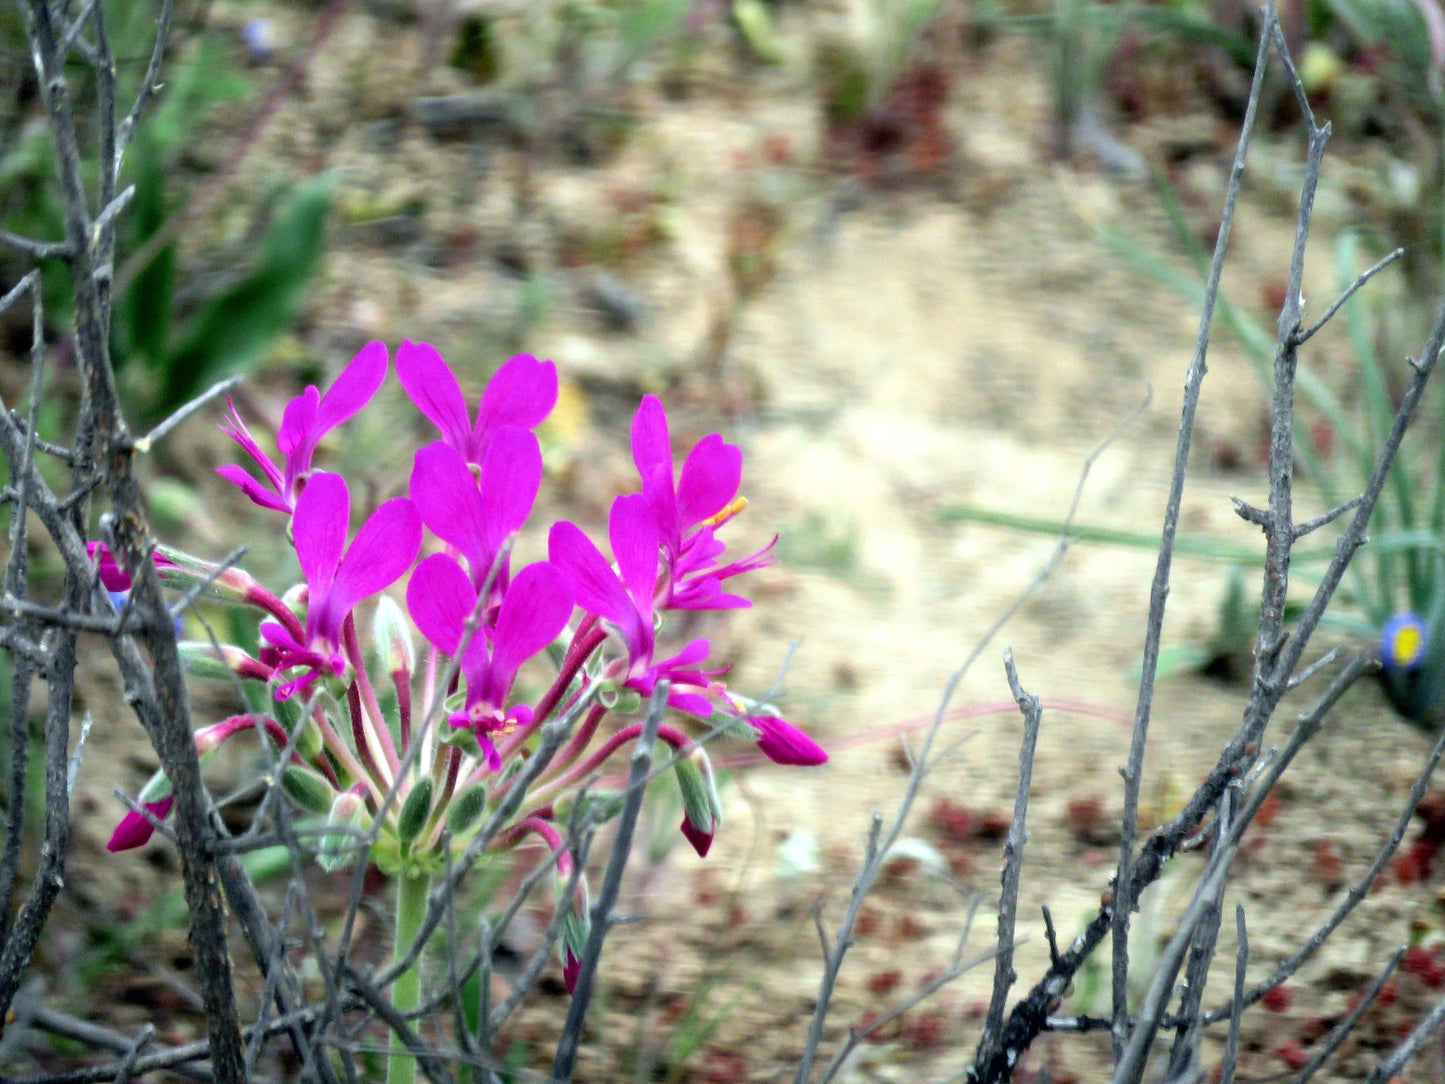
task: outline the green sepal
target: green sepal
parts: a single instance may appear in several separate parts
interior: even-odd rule
[[[407,852],[425,825],[430,814],[434,785],[431,776],[424,776],[413,787],[403,803],[398,816],[397,831],[403,853]]]
[[[476,783],[464,788],[452,798],[446,816],[446,824],[453,836],[462,836],[474,828],[486,810],[488,791],[485,783]]]
[[[159,801],[170,796],[172,792],[171,782],[168,777],[163,771],[159,771],[150,778],[142,789],[136,800],[138,804],[145,805]]]
[[[305,811],[318,814],[329,814],[338,795],[328,781],[316,771],[296,764],[287,764],[281,770],[281,788],[290,800]]]
[[[316,861],[328,872],[335,872],[351,864],[365,849],[365,834],[371,826],[371,818],[364,801],[360,796],[347,791],[336,796],[327,814],[326,825],[334,830],[321,834]]]
[[[600,826],[612,820],[620,814],[625,804],[626,791],[613,789],[601,789],[590,791],[567,800],[557,802],[556,819],[560,822],[570,822],[573,807],[580,803],[580,814],[587,823]]]
[[[440,743],[455,745],[465,753],[475,758],[482,759],[485,754],[475,733],[468,727],[450,727],[438,735],[438,739]]]
[[[722,808],[708,758],[701,748],[694,747],[692,751],[675,759],[675,772],[681,794],[684,814],[689,823],[699,829],[712,833],[722,822]]]

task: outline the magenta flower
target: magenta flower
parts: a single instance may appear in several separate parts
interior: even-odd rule
[[[649,697],[658,681],[666,677],[675,687],[669,694],[669,703],[681,710],[705,716],[711,712],[711,702],[701,693],[687,691],[687,687],[707,687],[709,672],[696,669],[710,650],[706,639],[693,640],[676,655],[655,663],[654,603],[659,569],[659,530],[650,505],[642,494],[617,496],[611,508],[608,533],[619,571],[615,573],[599,550],[575,524],[564,520],[553,525],[549,539],[549,557],[568,585],[575,603],[613,625],[628,650],[628,664],[621,684]]]
[[[521,527],[530,513],[542,480],[543,466],[539,443],[532,431],[509,425],[496,430],[482,462],[480,490],[470,467],[460,452],[445,442],[434,442],[416,453],[410,486],[411,496],[427,528],[466,557],[474,586],[482,587],[506,539]],[[505,562],[499,569],[492,585],[492,605],[506,591],[509,571]]]
[[[539,361],[531,355],[517,355],[502,365],[491,378],[483,394],[474,422],[453,371],[431,344],[406,341],[398,348],[396,362],[399,380],[417,407],[440,430],[444,442],[461,454],[465,461],[482,466],[488,447],[499,430],[509,425],[532,430],[550,413],[557,399],[558,385],[555,365],[550,361]]]
[[[154,823],[135,810],[128,810],[116,827],[106,846],[107,850],[114,853],[139,847],[148,842],[154,833]],[[158,821],[166,817],[174,804],[174,796],[168,794],[163,798],[150,802],[141,803],[143,808]]]
[[[422,524],[413,503],[404,497],[387,501],[372,514],[347,548],[350,513],[349,489],[340,475],[316,471],[297,499],[292,525],[297,555],[307,584],[308,602],[303,642],[280,624],[265,621],[259,631],[276,652],[274,664],[278,670],[294,666],[306,667],[304,675],[276,689],[277,699],[285,699],[323,673],[341,674],[346,669],[339,648],[343,624],[357,603],[391,585],[411,566],[421,545]]]
[[[633,459],[642,479],[644,493],[656,519],[668,571],[658,605],[664,609],[725,609],[751,606],[746,598],[723,591],[723,580],[773,563],[769,552],[777,540],[747,558],[719,567],[715,564],[726,548],[715,536],[715,529],[740,511],[745,502],[735,499],[741,481],[741,451],[715,433],[702,438],[687,455],[680,475],[674,477],[670,437],[664,406],[655,396],[643,398],[632,424]]]
[[[323,397],[313,384],[288,403],[277,438],[277,447],[285,462],[282,470],[259,447],[230,401],[229,427],[223,426],[221,430],[237,442],[261,469],[265,482],[259,481],[239,465],[219,466],[216,472],[240,487],[247,497],[259,506],[292,513],[300,491],[311,471],[314,452],[323,435],[361,411],[383,384],[388,366],[388,350],[382,342],[367,343],[339,375]]]
[[[513,580],[497,610],[495,627],[489,630],[478,628],[461,653],[459,663],[466,678],[465,708],[448,717],[452,726],[472,729],[486,753],[488,767],[494,771],[501,767],[500,757],[489,736],[533,721],[533,708],[523,704],[507,705],[515,677],[522,664],[548,646],[564,630],[573,606],[560,574],[551,565],[541,562],[524,567]],[[478,595],[468,576],[451,556],[436,553],[421,562],[411,577],[407,593],[408,608],[418,628],[439,650],[455,658],[461,645],[467,620],[476,607]]]

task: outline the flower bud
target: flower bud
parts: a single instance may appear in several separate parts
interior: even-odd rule
[[[388,673],[393,674],[400,672],[411,673],[415,668],[415,652],[409,622],[400,605],[390,595],[382,595],[378,600],[373,617],[372,640],[374,649],[383,661]]]
[[[326,814],[331,811],[338,796],[327,780],[317,772],[299,765],[288,764],[283,767],[281,774],[281,789],[300,808],[310,813]]]
[[[151,805],[171,796],[172,790],[170,781],[163,771],[158,771],[150,778],[137,797],[137,804],[144,805]]]
[[[239,647],[229,644],[221,644],[219,655],[214,644],[204,641],[183,641],[178,646],[182,663],[188,674],[196,677],[223,680],[228,679],[233,675],[265,681],[271,677],[272,670],[252,657]]]
[[[464,788],[453,797],[449,805],[446,817],[447,826],[454,837],[462,836],[475,827],[486,810],[487,788],[485,784],[477,783]]]
[[[408,850],[426,824],[431,808],[434,785],[431,776],[424,776],[414,785],[402,804],[397,821],[397,833],[404,851]]]
[[[242,602],[250,602],[250,592],[261,587],[249,573],[237,567],[229,567],[217,574],[218,565],[166,545],[157,545],[155,559],[158,570],[164,578],[180,587],[192,584],[207,583],[206,591],[211,595]]]
[[[365,835],[373,823],[362,796],[351,789],[338,795],[332,803],[326,819],[327,828],[333,829],[322,834],[317,854],[317,861],[328,873],[347,867],[365,848]]]
[[[681,832],[700,856],[705,857],[711,845],[716,829],[722,822],[721,805],[707,756],[701,748],[694,746],[690,752],[677,758],[675,762],[675,772],[681,793],[684,815]]]

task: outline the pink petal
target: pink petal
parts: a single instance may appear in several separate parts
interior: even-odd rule
[[[288,512],[290,508],[283,499],[263,486],[238,465],[228,464],[216,468],[216,472],[224,478],[241,488],[244,495],[257,505],[271,509]]]
[[[279,492],[284,487],[284,475],[271,459],[260,448],[241,419],[233,401],[227,397],[228,411],[227,424],[220,427],[222,432],[237,442],[242,448],[261,468],[275,490]]]
[[[720,511],[737,495],[741,477],[742,456],[739,447],[726,443],[719,434],[711,434],[698,442],[686,459],[678,481],[678,518],[683,531]]]
[[[473,560],[490,560],[487,543],[487,525],[483,500],[470,469],[459,451],[445,442],[434,442],[416,453],[410,484],[410,493],[426,526],[442,540],[454,546]],[[485,576],[487,569],[473,569],[478,576]]]
[[[757,742],[759,750],[777,764],[810,766],[824,764],[828,759],[828,753],[803,731],[777,716],[763,714],[747,716],[747,722],[759,731]]]
[[[407,588],[407,606],[413,620],[423,635],[446,655],[455,655],[461,638],[465,622],[476,603],[476,592],[466,574],[451,556],[444,554],[434,554],[421,562],[413,573]]]
[[[311,456],[316,440],[315,428],[320,399],[319,393],[314,385],[309,385],[298,395],[288,402],[277,437],[278,449],[287,461],[287,476],[293,478],[309,469]]]
[[[469,412],[454,374],[439,352],[430,344],[405,341],[398,348],[396,358],[397,374],[406,392],[421,412],[437,426],[446,442],[460,452],[466,452],[471,428]]]
[[[555,365],[550,361],[539,361],[531,355],[516,355],[503,364],[492,377],[483,393],[469,447],[469,460],[478,461],[499,428],[508,425],[529,429],[535,428],[553,409],[559,392]]]
[[[659,564],[657,525],[647,500],[640,494],[617,496],[612,506],[609,525],[609,536],[619,571],[640,614],[650,620]]]
[[[509,535],[520,529],[531,511],[541,483],[543,464],[539,441],[530,430],[508,425],[496,430],[486,454],[482,469],[481,498],[482,520],[486,526],[488,547],[494,552]],[[474,570],[481,576],[488,570]]]
[[[549,537],[549,556],[552,564],[562,576],[575,602],[584,609],[621,627],[631,647],[642,632],[636,606],[602,554],[580,528],[568,521],[561,521],[553,525]]]
[[[572,600],[558,571],[545,561],[524,567],[513,580],[500,606],[495,630],[492,666],[496,681],[503,686],[503,692],[508,689],[517,670],[524,662],[541,651],[561,633],[572,613]]]
[[[395,498],[384,503],[372,514],[353,540],[338,568],[327,602],[327,610],[339,623],[360,601],[383,590],[397,580],[414,562],[422,540],[422,522],[413,502],[406,498]]]
[[[360,411],[374,396],[384,382],[388,366],[388,350],[384,343],[374,340],[361,349],[336,378],[320,402],[313,432],[313,442]]]
[[[154,826],[149,820],[134,810],[128,810],[116,827],[106,846],[108,851],[113,853],[138,847],[148,842],[154,832]],[[159,820],[168,815],[174,803],[174,795],[149,803],[145,803],[143,807]]]
[[[666,466],[668,484],[671,489],[673,473],[671,446],[665,409],[659,398],[648,394],[643,398],[634,418],[631,430],[631,440],[634,462],[643,480],[647,479],[651,472],[660,466]]]
[[[350,503],[348,486],[340,475],[327,472],[315,472],[297,499],[292,529],[297,555],[311,593],[313,603],[322,595],[327,593],[341,559],[349,526]]]

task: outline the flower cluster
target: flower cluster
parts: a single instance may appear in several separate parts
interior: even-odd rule
[[[353,534],[353,492],[344,477],[315,466],[321,440],[367,407],[386,381],[392,363],[383,343],[366,345],[324,393],[310,386],[288,404],[276,440],[276,459],[266,453],[233,406],[224,429],[255,465],[218,468],[254,504],[285,521],[304,580],[278,597],[237,568],[213,577],[215,587],[265,614],[254,648],[182,645],[195,671],[265,683],[276,706],[274,716],[239,716],[197,732],[197,750],[207,755],[233,734],[260,727],[287,756],[280,783],[293,802],[324,820],[317,857],[330,869],[353,858],[357,833],[374,840],[367,858],[401,876],[430,876],[441,868],[443,839],[463,846],[518,778],[516,768],[540,753],[539,728],[559,716],[573,725],[564,744],[540,770],[493,847],[512,847],[530,834],[559,849],[555,812],[572,791],[642,733],[634,714],[664,681],[668,705],[682,716],[743,733],[778,764],[815,765],[828,759],[819,745],[773,710],[731,693],[705,639],[666,643],[669,612],[735,609],[751,605],[733,586],[740,576],[771,564],[771,547],[734,559],[718,535],[740,510],[741,452],[715,433],[696,443],[677,470],[665,410],[656,397],[643,398],[630,430],[637,488],[611,502],[606,551],[573,521],[552,524],[543,558],[514,568],[512,542],[530,516],[545,473],[536,429],[557,402],[557,373],[551,362],[518,355],[497,369],[473,414],[448,363],[428,344],[404,342],[395,354],[395,376],[439,437],[414,451],[405,493],[378,505]],[[706,753],[683,728],[665,722],[657,734],[671,748],[685,808],[682,832],[701,856],[708,851],[722,815]],[[111,850],[139,846],[171,808],[169,784],[157,775],[115,831]],[[156,560],[169,579],[214,573],[193,558],[170,552]],[[106,587],[122,591],[130,580],[101,547],[94,552]],[[370,654],[363,652],[357,614],[364,603],[372,612]],[[552,663],[549,683],[518,679],[539,658]],[[573,975],[580,924],[565,939],[564,964]],[[405,610],[385,591],[405,580]],[[419,664],[413,627],[428,645]]]

